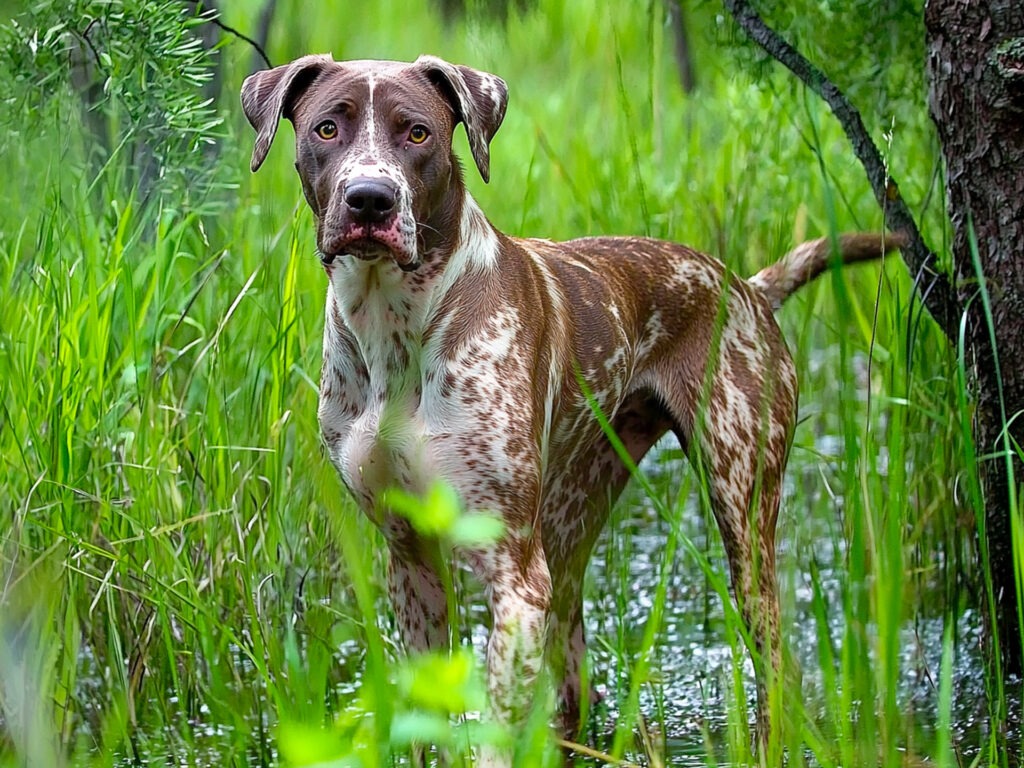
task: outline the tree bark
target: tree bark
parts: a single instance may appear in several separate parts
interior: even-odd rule
[[[1011,535],[1012,491],[1007,478],[1011,465],[1018,483],[1024,476],[1003,431],[1009,418],[1009,439],[1017,446],[1024,445],[1024,366],[1020,357],[1024,348],[1024,4],[1019,0],[929,0],[925,9],[931,113],[938,130],[945,160],[948,208],[954,231],[952,249],[961,310],[966,313],[966,341],[974,371],[977,407],[975,434],[986,506],[985,534],[995,599],[995,618],[1005,670],[1021,672],[1021,629],[1018,617],[1019,596],[1015,576],[1015,555]],[[990,325],[979,290],[982,274],[991,309]],[[972,233],[977,243],[978,275],[972,250]]]

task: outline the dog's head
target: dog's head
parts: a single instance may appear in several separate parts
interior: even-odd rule
[[[253,74],[244,81],[241,94],[243,110],[257,133],[251,166],[255,172],[264,161],[282,117],[293,122],[296,136],[296,164],[303,190],[317,221],[317,245],[326,264],[343,255],[364,259],[391,258],[405,270],[417,269],[427,252],[453,250],[458,233],[458,213],[463,193],[460,167],[452,152],[452,132],[459,121],[465,125],[475,163],[485,181],[489,179],[489,144],[504,118],[508,93],[505,82],[495,76],[426,55],[411,63],[376,61],[335,62],[329,55],[306,56],[289,64]]]

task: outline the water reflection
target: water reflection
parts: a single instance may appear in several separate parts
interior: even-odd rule
[[[725,745],[729,713],[735,710],[733,676],[737,657],[726,634],[723,606],[701,567],[682,552],[670,571],[665,619],[653,654],[657,680],[641,689],[641,708],[663,737],[670,766],[707,766],[708,741]],[[587,624],[595,681],[607,692],[602,715],[612,724],[616,718],[615,702],[624,699],[634,658],[622,658],[621,649],[637,647],[659,583],[669,526],[641,494],[635,493],[618,509],[616,521],[599,541],[588,574]],[[825,679],[819,664],[819,632],[812,603],[814,590],[807,569],[813,561],[833,643],[840,644],[846,630],[843,603],[847,570],[845,539],[840,518],[822,520],[810,515],[787,514],[784,508],[779,528],[779,562],[785,638],[793,657],[802,661],[802,704],[813,718],[826,719]],[[900,628],[900,675],[896,692],[899,708],[911,722],[915,749],[933,750],[935,740],[944,624],[942,604],[927,604],[928,595],[913,595],[912,618]],[[959,765],[970,764],[980,751],[990,721],[986,690],[981,617],[968,609],[957,620],[953,666],[952,738]],[[728,569],[718,532],[691,494],[679,519],[680,530],[724,577]],[[649,456],[642,468],[670,504],[675,499],[685,467],[674,443],[666,442]],[[821,458],[836,454],[841,444],[830,438],[820,441],[815,454],[795,452],[789,467],[789,484],[812,477],[820,493],[831,493],[821,474]],[[754,712],[753,666],[745,652],[739,654],[749,714]],[[1010,681],[1010,710],[1020,709],[1020,681]],[[1018,723],[1009,743],[1021,744]],[[887,464],[880,458],[878,470],[884,474]],[[1010,765],[1020,765],[1018,757],[1010,756]],[[841,498],[832,498],[836,508],[841,508]],[[933,585],[931,592],[941,593],[941,585]],[[908,750],[908,764],[916,762]],[[600,738],[600,725],[592,736]]]

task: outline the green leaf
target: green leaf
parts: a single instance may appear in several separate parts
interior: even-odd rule
[[[338,761],[350,752],[350,746],[340,734],[324,728],[296,722],[282,722],[278,729],[278,747],[281,755],[287,763],[297,766],[305,766],[322,764],[332,761]]]
[[[504,523],[497,517],[489,514],[473,514],[471,515],[464,515],[457,519],[451,527],[450,538],[453,544],[468,546],[473,545],[487,545],[495,543],[502,535],[505,529]]]
[[[429,743],[444,746],[453,745],[453,730],[447,716],[436,713],[414,711],[397,714],[392,721],[391,736],[392,745],[400,748],[409,746],[414,743]]]
[[[450,485],[442,481],[436,481],[430,488],[426,496],[422,498],[400,489],[389,490],[385,495],[384,503],[397,513],[407,518],[418,533],[430,536],[442,536],[448,533],[460,515],[460,504],[457,494]]]
[[[439,653],[424,654],[410,659],[400,674],[400,685],[408,701],[412,706],[430,710],[457,713],[482,709],[485,699],[483,685],[475,673],[475,661],[472,651],[468,649],[459,649],[450,656]]]

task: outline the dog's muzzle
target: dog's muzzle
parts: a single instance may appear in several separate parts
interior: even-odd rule
[[[323,265],[330,265],[336,257],[348,255],[366,261],[391,257],[402,270],[412,271],[420,267],[415,235],[415,225],[402,210],[400,190],[394,182],[385,177],[356,177],[346,182],[330,214],[321,224],[319,243]]]

